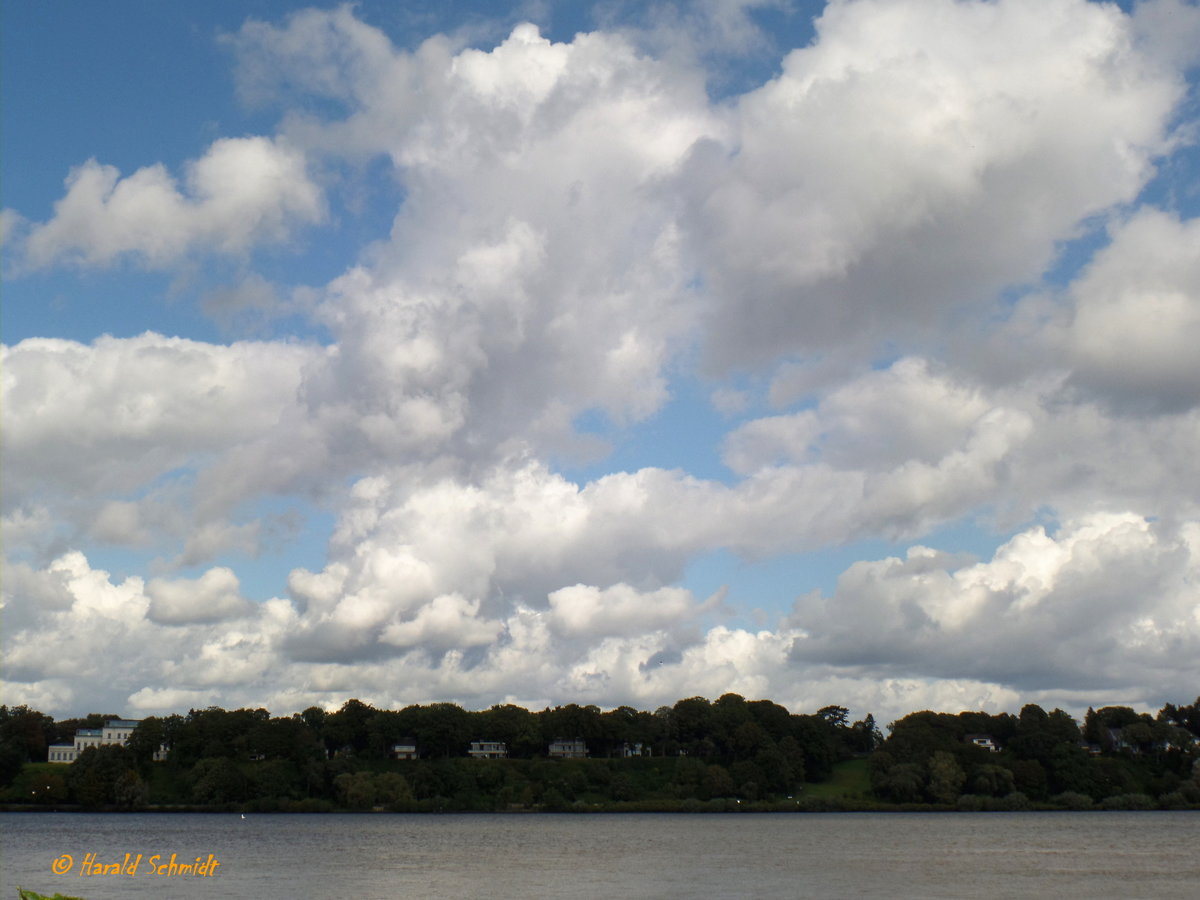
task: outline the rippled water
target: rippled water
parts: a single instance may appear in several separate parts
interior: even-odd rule
[[[16,897],[16,885],[99,900],[128,897],[389,898],[695,897],[930,898],[1131,897],[1200,898],[1200,814],[1192,812],[878,814],[340,815],[150,814],[0,814],[0,898]],[[213,857],[221,863],[210,877],[151,873],[149,859],[157,853],[165,864],[174,852],[178,863]],[[78,875],[88,852],[100,864],[143,856],[136,875]],[[71,855],[71,872],[55,875],[52,865],[67,866],[64,855]]]

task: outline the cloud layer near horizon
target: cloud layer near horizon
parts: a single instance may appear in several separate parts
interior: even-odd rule
[[[46,335],[4,348],[5,697],[57,712],[120,707],[132,714],[249,703],[284,712],[355,696],[380,706],[451,698],[476,708],[500,701],[654,705],[730,690],[804,709],[836,702],[885,717],[914,709],[1190,700],[1200,680],[1200,225],[1138,197],[1188,135],[1200,10],[1182,2],[1145,3],[1132,15],[1081,0],[976,3],[855,0],[826,7],[811,45],[782,54],[776,77],[740,95],[713,101],[698,35],[603,29],[554,44],[528,23],[487,49],[436,36],[407,52],[345,7],[247,24],[231,38],[243,98],[280,111],[277,135],[216,140],[176,180],[160,165],[125,175],[93,159],[73,171],[49,221],[28,223],[10,212],[16,268],[175,267],[216,254],[248,261],[254,249],[327,224],[329,201],[382,157],[403,198],[391,226],[306,303],[314,332],[219,344],[153,334],[80,343]],[[877,538],[914,544],[905,557],[855,562],[828,595],[796,583],[794,606],[756,630],[743,624],[756,599],[731,590],[700,597],[682,585],[691,562],[722,549],[754,561]],[[574,481],[562,473],[583,462],[602,467],[612,444],[671,411],[685,382],[713,391],[726,478],[693,475],[686,459]],[[326,558],[281,574],[274,599],[247,600],[232,555],[260,553],[276,527],[260,505],[295,495],[337,513]],[[987,559],[962,559],[919,542],[964,521],[1010,537]],[[161,571],[117,579],[88,561],[87,545],[157,553]],[[1099,247],[1065,280],[1046,277],[1071,241]],[[602,436],[579,426],[589,416],[611,425]]]

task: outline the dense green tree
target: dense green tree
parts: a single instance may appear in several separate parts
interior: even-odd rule
[[[163,720],[157,717],[148,717],[140,722],[129,738],[126,745],[138,766],[144,771],[154,760],[154,756],[166,742],[166,726]]]
[[[755,722],[770,736],[771,740],[778,742],[792,735],[792,715],[785,707],[769,700],[762,699],[748,702],[747,706]]]
[[[768,778],[756,761],[741,760],[734,763],[730,768],[731,777],[741,798],[751,801],[757,801],[761,794],[765,792]]]
[[[734,795],[736,788],[733,778],[726,767],[714,764],[707,767],[700,785],[700,790],[697,795],[701,799],[707,800],[714,798],[729,797]]]
[[[472,736],[473,729],[468,713],[460,707],[451,703],[435,703],[420,709],[414,734],[423,753],[444,757],[459,756],[465,754]]]
[[[270,760],[284,759],[299,763],[307,759],[324,758],[323,748],[319,741],[319,736],[297,716],[254,720],[246,737],[246,753],[248,758]]]
[[[868,713],[864,719],[854,722],[845,738],[847,746],[852,753],[859,754],[869,754],[882,744],[884,740],[882,733],[878,727],[872,714]]]
[[[375,775],[368,771],[360,771],[353,773],[343,773],[337,776],[334,781],[340,802],[351,809],[370,809],[375,803],[377,795]]]
[[[909,763],[924,767],[936,752],[942,751],[957,755],[967,751],[964,741],[965,732],[962,723],[956,716],[928,711],[921,711],[907,715],[889,726],[890,735],[881,747],[898,762]]]
[[[965,779],[965,775],[955,756],[945,751],[936,751],[929,763],[928,792],[931,799],[939,803],[950,804],[957,800]]]
[[[817,715],[835,727],[847,727],[849,720],[848,716],[849,710],[844,707],[835,705],[831,705],[822,708],[817,711]]]
[[[145,806],[148,798],[148,789],[140,774],[133,768],[128,768],[117,776],[113,786],[113,799],[116,805],[126,810],[139,809]]]
[[[1017,791],[1032,799],[1045,799],[1048,795],[1048,782],[1045,769],[1041,763],[1035,759],[1017,760],[1012,765],[1012,769],[1015,787]]]
[[[191,772],[191,796],[195,802],[214,805],[238,804],[244,802],[250,798],[253,786],[250,780],[242,771],[238,763],[231,758],[222,756],[203,758],[196,763]]]
[[[481,713],[476,714],[473,720],[475,730],[469,739],[501,741],[507,745],[509,756],[515,758],[530,758],[545,751],[547,747],[543,744],[539,725],[534,715],[528,710],[512,704],[496,705]]]
[[[1178,707],[1169,703],[1164,705],[1157,715],[1157,719],[1183,728],[1196,738],[1200,738],[1200,697],[1197,697],[1193,704]]]
[[[1094,777],[1092,797],[1098,801],[1110,796],[1128,794],[1140,792],[1140,786],[1127,761],[1112,757],[1102,758],[1092,760],[1092,770]]]
[[[20,753],[24,762],[42,762],[46,760],[48,743],[47,736],[52,731],[54,723],[52,718],[25,705],[12,707],[0,706],[0,743],[16,748]]]
[[[628,706],[622,706],[602,715],[609,733],[613,738],[614,750],[619,750],[620,746],[627,743],[631,745],[641,744],[646,748],[653,751],[656,747],[660,756],[663,751],[663,745],[667,737],[667,720],[650,712],[640,711]]]
[[[1090,795],[1095,786],[1092,759],[1077,743],[1064,743],[1055,747],[1045,765],[1047,769],[1051,793],[1077,793]]]
[[[1098,710],[1088,709],[1083,728],[1083,736],[1089,743],[1097,745],[1107,752],[1114,749],[1113,731],[1119,733],[1120,729],[1138,722],[1142,717],[1130,707],[1105,707]]]
[[[871,784],[873,792],[882,799],[898,803],[918,803],[924,798],[925,777],[920,765],[913,763],[897,763],[893,765],[874,768],[871,775]]]
[[[324,720],[323,735],[326,747],[330,754],[339,753],[361,756],[365,755],[369,742],[368,723],[377,715],[377,710],[367,704],[353,698],[346,701],[339,710],[326,716]]]
[[[701,696],[678,700],[671,709],[669,718],[670,726],[670,735],[681,747],[693,753],[707,740],[711,744],[712,722],[713,717],[711,705],[708,700]]]
[[[789,735],[780,740],[777,747],[785,762],[788,772],[788,779],[791,786],[800,786],[806,779],[807,771],[805,765],[805,760],[803,749],[793,736]]]
[[[414,798],[408,782],[402,775],[394,772],[386,772],[375,775],[375,789],[377,801],[395,811],[402,811],[411,808]]]
[[[172,759],[181,767],[192,768],[200,759],[224,757],[232,759],[248,759],[250,755],[248,744],[251,731],[255,725],[270,719],[266,709],[243,709],[228,711],[216,706],[201,710],[191,709],[186,717],[164,720],[164,742],[171,746]]]
[[[4,788],[12,784],[22,769],[26,761],[26,751],[17,741],[8,739],[0,740],[0,788]]]
[[[70,796],[79,804],[86,807],[99,807],[117,805],[119,801],[116,792],[118,779],[127,772],[135,769],[136,761],[128,749],[118,744],[86,748],[67,769],[67,785]]]
[[[1004,797],[1015,789],[1013,774],[1011,770],[1001,765],[983,764],[974,767],[968,781],[968,786],[972,794],[995,797]]]
[[[1056,749],[1062,745],[1075,746],[1083,739],[1081,733],[1073,718],[1059,708],[1048,714],[1037,705],[1028,705],[1022,709],[1016,733],[1008,743],[1007,749],[1020,759],[1038,761],[1044,765],[1048,764]]]

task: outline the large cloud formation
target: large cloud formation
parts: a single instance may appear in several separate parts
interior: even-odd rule
[[[81,343],[46,337],[4,348],[5,695],[53,710],[155,712],[214,702],[296,709],[355,696],[384,705],[450,698],[476,707],[503,700],[650,705],[731,690],[804,708],[838,702],[885,717],[917,708],[1007,707],[1022,698],[1062,704],[1186,700],[1200,681],[1200,367],[1200,231],[1194,218],[1137,199],[1185,137],[1200,11],[1176,0],[1144,3],[1133,15],[1085,0],[833,0],[816,21],[814,42],[784,54],[774,78],[736,97],[712,100],[703,68],[712,46],[662,53],[662,31],[595,31],[555,44],[526,22],[488,50],[436,35],[409,52],[346,8],[300,11],[280,23],[249,22],[231,38],[243,98],[281,111],[277,136],[217,140],[187,171],[182,192],[161,165],[125,176],[93,160],[74,170],[49,222],[23,224],[16,251],[26,266],[108,266],[121,257],[163,269],[199,254],[242,254],[326,221],[326,191],[312,175],[383,158],[404,196],[390,229],[315,293],[310,320],[326,335],[213,344],[153,334]],[[903,558],[856,562],[828,596],[796,583],[794,607],[757,631],[740,624],[737,590],[698,597],[682,584],[691,561],[723,548],[751,561],[882,538],[913,543],[964,521],[1011,536],[988,560],[966,559],[915,543]],[[679,385],[702,382],[722,401],[724,480],[659,466],[616,471],[579,484],[563,474],[672,408]],[[282,576],[273,599],[249,601],[228,554],[256,554],[269,527],[255,501],[298,494],[337,512],[326,558]],[[116,577],[89,562],[86,546],[140,548],[199,573]],[[1045,278],[1067,241],[1101,245],[1065,286]],[[590,415],[612,424],[607,438],[578,427]]]

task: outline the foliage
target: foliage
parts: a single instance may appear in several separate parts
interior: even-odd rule
[[[118,807],[131,808],[138,803],[139,793],[131,776],[136,777],[133,756],[126,747],[116,745],[86,748],[67,769],[67,784],[70,796],[73,801],[87,808]]]
[[[886,740],[870,714],[852,723],[847,708],[831,704],[812,714],[796,714],[769,700],[751,700],[730,692],[714,700],[692,696],[650,713],[625,706],[609,711],[573,704],[533,712],[509,703],[474,712],[446,702],[382,711],[354,698],[332,713],[313,707],[288,717],[272,717],[266,709],[204,709],[142,720],[127,745],[87,749],[70,767],[30,761],[30,752],[62,738],[64,724],[27,707],[0,707],[0,797],[10,803],[114,809],[156,807],[312,811],[330,810],[463,811],[623,809],[778,809],[927,808],[995,810],[1037,808],[1191,808],[1200,806],[1200,755],[1191,730],[1200,724],[1196,706],[1165,705],[1155,718],[1121,706],[1089,710],[1082,727],[1067,713],[1028,704],[1017,714],[914,712],[890,724]],[[548,742],[561,737],[585,740],[590,759],[547,759]],[[510,758],[493,760],[467,758],[471,740],[504,741]],[[418,760],[394,760],[390,749],[400,741],[417,743]],[[97,727],[105,716],[66,721],[77,727]],[[999,748],[995,753],[974,742],[983,735]],[[154,761],[162,746],[170,748],[165,762]]]

